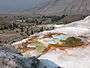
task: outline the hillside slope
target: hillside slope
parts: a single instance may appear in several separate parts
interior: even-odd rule
[[[90,12],[90,3],[89,5],[90,1],[88,0],[47,0],[41,4],[40,5],[39,7],[36,7],[32,10],[37,14],[50,15],[58,15],[63,13],[63,14],[67,13],[65,14],[89,14]]]

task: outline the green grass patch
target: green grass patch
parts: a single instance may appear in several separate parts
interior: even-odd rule
[[[36,49],[40,54],[44,52],[43,51],[45,50],[45,47],[43,43],[37,41],[35,44],[36,45]]]
[[[68,39],[61,41],[64,43],[63,46],[72,47],[80,46],[84,44],[82,40],[79,38],[71,37],[66,38]]]

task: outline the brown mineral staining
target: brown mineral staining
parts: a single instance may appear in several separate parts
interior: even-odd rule
[[[18,48],[18,50],[22,53],[26,52],[26,51],[30,49],[28,48]]]
[[[48,46],[44,51],[44,53],[50,50],[53,50],[57,48],[53,46]]]
[[[45,51],[52,50],[56,49],[57,48],[61,50],[64,50],[68,48],[72,48],[75,47],[73,48],[80,47],[84,47],[85,45],[83,41],[79,38],[72,37],[68,37],[67,39],[62,41],[62,44],[56,43],[58,44],[49,44],[47,48],[46,47]],[[60,42],[61,42],[61,41],[60,40]]]
[[[27,52],[25,51],[31,50],[29,51],[36,49],[34,48],[25,47],[21,48],[18,48],[18,50],[22,53]]]
[[[30,39],[29,37],[27,41],[22,43],[22,45],[18,46],[17,50],[18,49],[21,53],[23,53],[27,51],[37,50],[38,52],[42,53],[46,53],[47,51],[54,50],[57,48],[61,50],[62,50],[66,51],[64,50],[68,48],[72,48],[75,47],[73,48],[78,47],[82,46],[83,47],[84,46],[84,42],[79,38],[75,37],[69,37],[64,40],[59,40],[61,41],[55,44],[49,44],[48,47],[44,47],[46,46],[41,42],[38,41],[38,39],[41,39],[37,36],[31,36]],[[49,33],[42,38],[42,39],[45,38],[53,38],[53,36],[63,35],[61,34],[66,35],[62,33]],[[36,46],[34,48],[31,46]],[[47,43],[47,42],[46,41],[46,43]],[[29,45],[29,46],[28,47],[28,45]]]
[[[48,45],[49,46],[45,49],[45,53],[46,52],[50,50],[55,50],[57,48],[61,50],[65,50],[65,47],[60,47],[60,45],[58,44],[52,44]]]
[[[37,38],[37,36],[32,36],[32,37],[27,40],[30,41]]]
[[[30,50],[30,51],[35,49],[36,48],[31,48],[26,46],[31,45],[32,46],[35,42],[36,44],[37,39],[36,38],[38,37],[35,36],[33,36],[26,41],[27,42],[21,43],[23,44],[19,46],[19,44],[17,49],[22,53],[26,52],[26,51]]]
[[[43,37],[46,38],[52,38],[54,34],[55,35],[60,35],[64,33],[48,33],[48,34]]]

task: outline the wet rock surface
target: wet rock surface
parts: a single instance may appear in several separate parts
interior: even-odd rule
[[[26,58],[21,55],[21,54],[16,51],[14,51],[16,50],[10,47],[4,47],[6,46],[2,47],[0,45],[0,68],[37,68],[39,64],[39,60],[38,59],[34,57]]]

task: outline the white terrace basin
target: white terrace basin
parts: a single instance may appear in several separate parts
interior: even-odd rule
[[[64,50],[59,50],[58,48],[47,53],[41,56],[39,59],[41,59],[42,64],[41,64],[40,68],[43,68],[43,66],[47,66],[47,68],[56,68],[57,66],[61,66],[63,68],[90,68],[90,45],[86,46],[88,47],[82,48],[77,48],[67,49],[63,51]],[[47,60],[48,60],[48,62],[44,61]]]
[[[63,50],[58,49],[60,48],[56,48],[52,50],[50,50],[46,53],[40,56],[39,59],[40,59],[42,63],[40,64],[40,68],[44,68],[46,66],[48,68],[57,68],[59,66],[63,68],[90,68],[90,16],[89,16],[83,20],[74,22],[66,25],[62,27],[57,27],[59,28],[49,31],[45,31],[34,35],[38,35],[40,38],[45,35],[51,33],[63,33],[69,36],[83,36],[88,37],[84,39],[87,41],[88,41],[88,45],[83,47],[82,45],[82,47],[68,48],[67,48]],[[57,42],[53,42],[52,39],[53,38],[45,38],[47,39],[43,38],[45,39],[39,39],[40,42],[43,42],[47,47],[48,45],[49,44],[55,43]],[[15,45],[15,46],[19,45],[19,42],[21,43],[20,44],[27,41],[27,39],[25,40],[14,43],[11,45]],[[63,37],[65,36],[54,36],[54,38],[63,39],[67,38],[65,37],[67,36]],[[28,52],[27,55],[29,54]],[[50,41],[47,41],[48,40]]]

